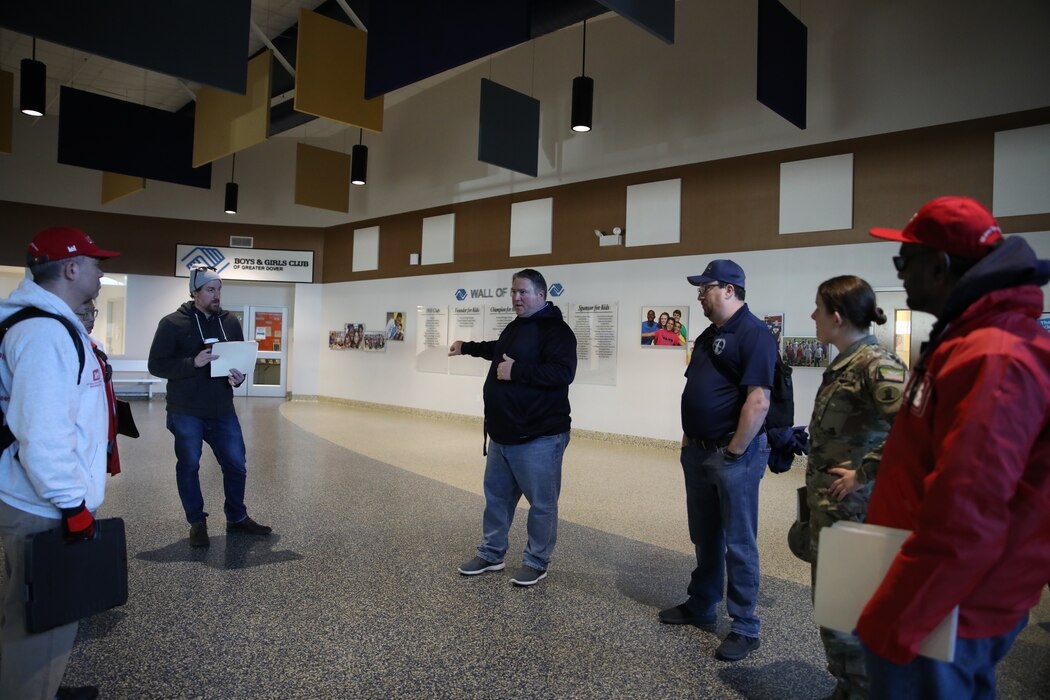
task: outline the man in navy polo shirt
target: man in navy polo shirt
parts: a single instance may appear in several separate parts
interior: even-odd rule
[[[717,622],[716,605],[720,602],[727,577],[727,609],[732,619],[730,631],[715,652],[715,657],[729,662],[743,659],[759,646],[759,620],[755,613],[760,579],[757,540],[759,486],[770,454],[763,425],[768,410],[777,351],[774,339],[765,323],[751,313],[745,303],[745,274],[738,264],[728,259],[712,260],[701,275],[688,277],[689,283],[699,288],[698,297],[706,317],[713,322],[698,339],[688,368],[681,406],[683,430],[681,461],[685,476],[689,530],[697,558],[685,603],[659,612],[660,621],[669,624],[689,624],[713,631]]]

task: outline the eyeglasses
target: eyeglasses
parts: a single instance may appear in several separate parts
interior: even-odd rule
[[[83,319],[96,319],[99,313],[99,309],[96,308],[89,311],[81,311],[76,313],[77,317]]]
[[[698,288],[698,299],[704,297],[711,289],[716,288],[721,288],[725,285],[715,282],[717,283],[710,283],[702,285]]]
[[[933,254],[944,254],[946,264],[949,263],[947,254],[942,251],[934,249],[926,249],[910,255],[902,255],[892,256],[893,264],[897,272],[903,272],[908,265],[912,260]]]

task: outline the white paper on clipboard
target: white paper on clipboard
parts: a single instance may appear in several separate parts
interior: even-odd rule
[[[258,350],[258,343],[254,341],[230,341],[214,343],[211,353],[220,356],[211,362],[211,377],[223,377],[228,375],[231,369],[236,369],[246,376],[254,369]]]

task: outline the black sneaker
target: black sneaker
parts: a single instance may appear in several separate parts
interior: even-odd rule
[[[272,531],[271,527],[262,525],[256,522],[251,518],[246,516],[243,520],[236,522],[227,522],[226,529],[227,533],[238,533],[262,536],[268,536]]]
[[[93,686],[81,686],[79,687],[60,687],[55,695],[56,700],[95,700],[98,696],[99,692],[97,687]]]
[[[472,576],[490,572],[499,571],[505,569],[505,564],[503,561],[497,562],[490,562],[480,557],[474,557],[474,558],[458,567],[459,574],[468,576]]]
[[[736,632],[730,632],[717,649],[715,653],[715,658],[720,660],[729,661],[736,661],[744,659],[754,650],[760,647],[760,640],[755,637],[751,637],[740,634]]]
[[[547,576],[547,569],[537,569],[524,565],[517,570],[511,580],[511,583],[517,586],[525,587],[534,585]]]
[[[206,520],[202,520],[191,524],[189,539],[190,547],[208,547],[210,544]]]
[[[694,612],[684,603],[661,611],[658,614],[660,621],[665,624],[678,625],[691,625],[711,631],[717,626],[717,614],[703,615],[699,615]]]

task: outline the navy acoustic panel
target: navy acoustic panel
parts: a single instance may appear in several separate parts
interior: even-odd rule
[[[455,2],[435,2],[431,0],[384,0],[370,4],[366,61],[365,98],[370,99],[471,61],[530,40],[529,0],[459,0]]]
[[[0,26],[58,44],[125,63],[241,94],[246,90],[250,24],[251,0],[179,0],[175,2],[144,2],[140,0],[54,0],[8,1],[0,2]]]
[[[186,116],[62,86],[60,96],[58,144],[58,159],[59,163],[209,189],[211,184],[211,164],[192,168],[194,121]]]
[[[540,103],[536,99],[486,79],[482,79],[481,88],[478,160],[535,177],[537,175]]]
[[[674,44],[675,0],[596,0],[601,4],[644,29],[669,44]]]
[[[807,27],[788,10],[776,0],[759,0],[758,9],[757,54],[757,100],[801,129],[806,129],[807,72]]]

